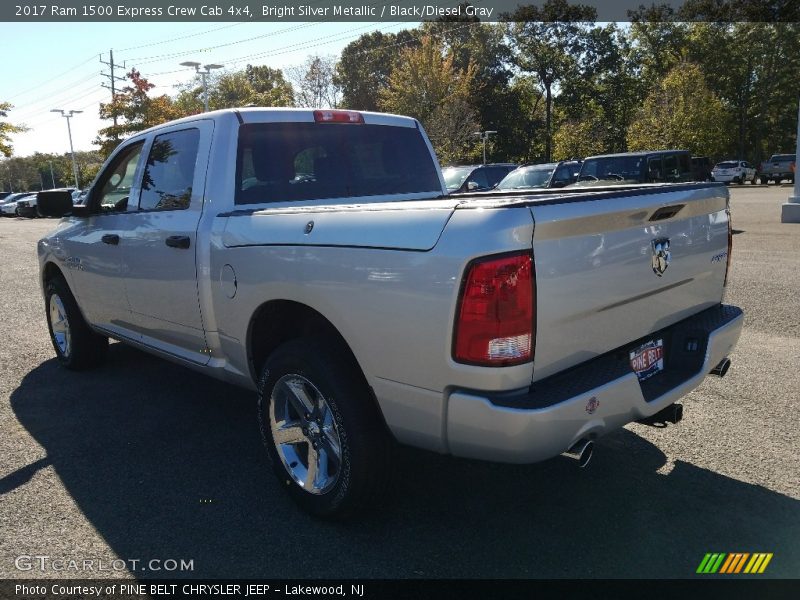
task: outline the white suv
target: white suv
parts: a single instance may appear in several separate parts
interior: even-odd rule
[[[716,164],[712,170],[712,176],[713,180],[719,182],[743,184],[746,180],[755,183],[756,175],[756,169],[746,161],[726,161]]]

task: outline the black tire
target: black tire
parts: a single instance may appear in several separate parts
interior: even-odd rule
[[[262,435],[275,475],[298,505],[314,516],[333,519],[343,519],[372,508],[379,503],[390,481],[392,442],[360,370],[334,340],[300,337],[283,344],[267,360],[258,383],[258,414]],[[302,451],[311,452],[311,439],[322,440],[313,444],[322,451],[329,433],[308,430],[314,414],[290,422],[301,428],[307,440],[283,445],[280,451],[274,439],[272,424],[289,423],[289,418],[279,421],[276,416],[282,407],[273,407],[273,395],[277,404],[285,406],[293,403],[284,392],[287,380],[296,386],[299,380],[312,383],[310,398],[318,392],[331,412],[340,454],[339,462],[325,460],[325,475],[335,470],[335,478],[314,492],[306,490],[295,478],[304,469]],[[288,452],[297,452],[301,458],[293,460],[294,472],[283,462],[289,445]],[[311,488],[317,485],[316,475],[312,480]],[[310,453],[304,462],[311,464]]]
[[[56,276],[47,281],[45,288],[45,309],[49,333],[58,360],[66,368],[77,371],[89,369],[102,363],[107,355],[108,345],[108,338],[95,333],[86,322],[65,280],[61,276]],[[57,341],[57,335],[54,331],[53,312],[58,312],[62,306],[68,333],[66,345]],[[61,307],[58,307],[57,299],[61,301]],[[55,325],[59,328],[60,321]]]

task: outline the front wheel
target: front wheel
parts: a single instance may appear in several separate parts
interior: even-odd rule
[[[277,349],[266,362],[258,386],[259,422],[269,458],[276,476],[296,503],[312,515],[329,518],[346,518],[361,510],[371,508],[379,499],[389,481],[391,441],[361,372],[345,352],[334,341],[312,338],[299,338],[288,342]]]
[[[84,370],[102,363],[105,358],[108,347],[108,338],[96,334],[85,321],[66,282],[60,276],[50,279],[46,284],[45,291],[46,313],[49,332],[57,358],[62,365],[71,370]]]

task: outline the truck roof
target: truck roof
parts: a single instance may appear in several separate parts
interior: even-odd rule
[[[407,127],[419,127],[417,120],[411,117],[366,111],[351,111],[343,109],[326,109],[279,107],[243,107],[216,110],[187,116],[182,118],[163,123],[137,133],[133,137],[144,135],[168,126],[200,120],[229,121],[232,117],[242,123],[277,122],[315,122],[314,111],[319,110],[330,110],[346,112],[356,112],[363,116],[365,124]]]

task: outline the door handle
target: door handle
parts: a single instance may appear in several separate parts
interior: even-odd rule
[[[168,236],[165,241],[166,245],[170,247],[182,249],[188,249],[190,246],[190,236]]]
[[[101,241],[106,244],[113,245],[118,245],[120,240],[119,235],[115,234],[106,234],[102,236]]]

